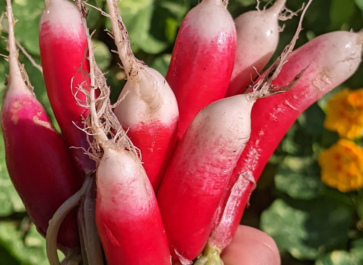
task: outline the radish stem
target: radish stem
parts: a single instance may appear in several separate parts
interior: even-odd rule
[[[49,222],[49,226],[47,230],[46,237],[46,247],[47,255],[50,265],[60,265],[59,258],[57,252],[57,242],[58,232],[63,220],[70,211],[78,204],[80,200],[86,193],[90,188],[92,184],[93,178],[87,177],[81,189],[78,191],[60,206],[58,210],[55,213],[53,217]]]

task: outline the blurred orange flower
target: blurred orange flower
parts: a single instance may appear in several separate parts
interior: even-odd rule
[[[358,138],[362,136],[363,130],[363,89],[356,90],[352,91],[348,89],[345,89],[340,92],[336,94],[328,101],[327,106],[327,115],[324,124],[326,128],[333,131],[337,131],[340,137],[344,137],[350,139]]]
[[[322,169],[321,180],[327,185],[337,189],[342,192],[346,192],[359,189],[363,187],[363,149],[350,140],[341,139],[334,145],[320,154],[318,161]]]

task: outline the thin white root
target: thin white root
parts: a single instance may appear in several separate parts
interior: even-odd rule
[[[107,84],[106,79],[104,75],[97,65],[94,56],[94,51],[86,20],[87,13],[85,8],[82,3],[82,0],[74,0],[77,4],[78,9],[81,15],[82,22],[88,42],[89,61],[90,65],[90,91],[87,95],[87,108],[90,112],[89,116],[85,119],[86,128],[92,133],[87,134],[90,145],[90,150],[92,153],[92,157],[98,164],[103,154],[103,149],[107,148],[111,148],[115,150],[128,150],[137,156],[137,151],[126,134],[113,112],[109,97],[110,95],[110,89]],[[100,94],[96,100],[95,96],[95,90],[99,90]],[[112,13],[111,8],[109,13]]]
[[[307,69],[304,69],[295,77],[293,81],[289,84],[285,86],[281,87],[271,85],[273,80],[275,80],[281,71],[283,66],[287,61],[288,56],[290,55],[294,48],[297,40],[302,29],[302,22],[306,12],[313,0],[309,0],[309,1],[302,13],[296,32],[290,43],[286,46],[281,54],[277,59],[260,78],[257,83],[251,85],[248,91],[253,93],[250,94],[251,99],[255,99],[264,97],[279,93],[285,92],[291,89],[299,80],[305,71]]]
[[[107,0],[107,4],[109,9],[109,17],[111,21],[113,31],[111,35],[114,39],[114,41],[117,47],[117,54],[118,54],[123,66],[123,68],[128,78],[128,79],[132,79],[138,76],[139,71],[141,67],[145,64],[136,58],[132,52],[129,38],[128,33],[121,17],[117,3],[117,0]]]
[[[37,68],[43,75],[43,70],[41,66],[35,62],[35,61],[31,56],[26,50],[15,37],[14,38],[16,45],[28,59],[32,64],[35,68]],[[3,25],[3,21],[5,13],[1,13],[3,14],[0,17],[0,22],[2,31],[3,31],[8,34],[9,34],[9,30]]]
[[[79,218],[83,218],[80,220],[82,224],[82,229],[85,246],[85,250],[87,259],[89,265],[104,265],[102,247],[95,221],[95,187],[90,187],[83,202],[82,206],[79,211]]]
[[[41,66],[35,62],[35,61],[31,56],[19,42],[19,41],[15,39],[16,43],[16,44],[18,47],[22,52],[28,59],[35,68],[37,68],[43,75],[43,70],[42,66]]]
[[[51,265],[60,265],[59,258],[57,252],[57,241],[59,229],[64,219],[67,215],[79,202],[81,198],[85,195],[87,190],[89,189],[92,184],[93,178],[87,177],[83,185],[79,191],[78,191],[61,205],[55,213],[52,218],[49,222],[49,224],[46,235],[46,250],[48,259]]]
[[[305,7],[305,3],[303,3],[301,8],[296,11],[295,12],[285,7],[284,8],[280,13],[278,17],[279,20],[282,21],[286,21],[294,17],[295,16],[297,16],[299,12],[303,11]]]

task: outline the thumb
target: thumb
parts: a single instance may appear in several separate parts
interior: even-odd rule
[[[254,228],[249,227],[245,226],[239,226],[235,235],[230,245],[223,251],[221,256],[223,261],[225,265],[244,265],[248,264],[259,265],[280,265],[281,262],[278,249],[273,239],[269,236],[261,231]]]

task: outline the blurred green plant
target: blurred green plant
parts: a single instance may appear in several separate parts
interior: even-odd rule
[[[356,265],[363,264],[363,191],[343,193],[324,185],[320,179],[320,169],[317,163],[317,158],[321,151],[333,145],[339,138],[336,133],[326,130],[323,126],[326,102],[331,95],[346,87],[353,89],[363,87],[362,65],[355,75],[344,84],[327,95],[303,114],[290,130],[275,153],[261,178],[257,189],[251,197],[251,207],[246,212],[242,222],[262,229],[270,234],[276,241],[282,254],[282,264],[305,265],[309,264],[324,265]],[[170,61],[173,45],[180,25],[185,15],[199,0],[121,0],[119,5],[132,42],[132,48],[136,56],[165,75]],[[19,197],[10,182],[6,168],[3,142],[0,138],[0,264],[23,264],[36,265],[47,264],[44,248],[44,241],[31,224]],[[363,28],[363,0],[315,0],[308,11],[303,26],[303,30],[296,46],[300,46],[314,37],[331,31],[352,29],[357,31]],[[118,56],[108,51],[116,49],[113,42],[104,29],[111,27],[109,21],[96,10],[90,8],[88,19],[89,26],[95,30],[96,60],[105,73],[112,90],[112,101],[116,100],[119,93],[123,86],[125,75],[118,66]],[[16,37],[36,62],[40,63],[38,42],[39,20],[44,4],[43,0],[12,0],[15,17],[19,20],[15,27]],[[38,98],[45,107],[54,124],[56,124],[47,96],[41,74],[22,54],[19,59],[25,66]],[[298,21],[297,16],[291,20],[280,24],[286,24],[286,28],[281,34],[279,46],[273,60],[279,54],[294,34]],[[234,17],[255,8],[256,0],[231,0],[228,8]],[[0,62],[0,97],[5,92],[5,78],[8,71],[8,64],[3,58]],[[287,0],[287,6],[292,10],[298,10],[304,1],[300,0]],[[106,10],[105,0],[89,0],[90,4]],[[0,54],[7,54],[5,40],[0,38]],[[5,11],[5,1],[0,1],[0,10]],[[6,34],[1,30],[0,35],[6,39]],[[266,0],[260,4],[267,4]]]

